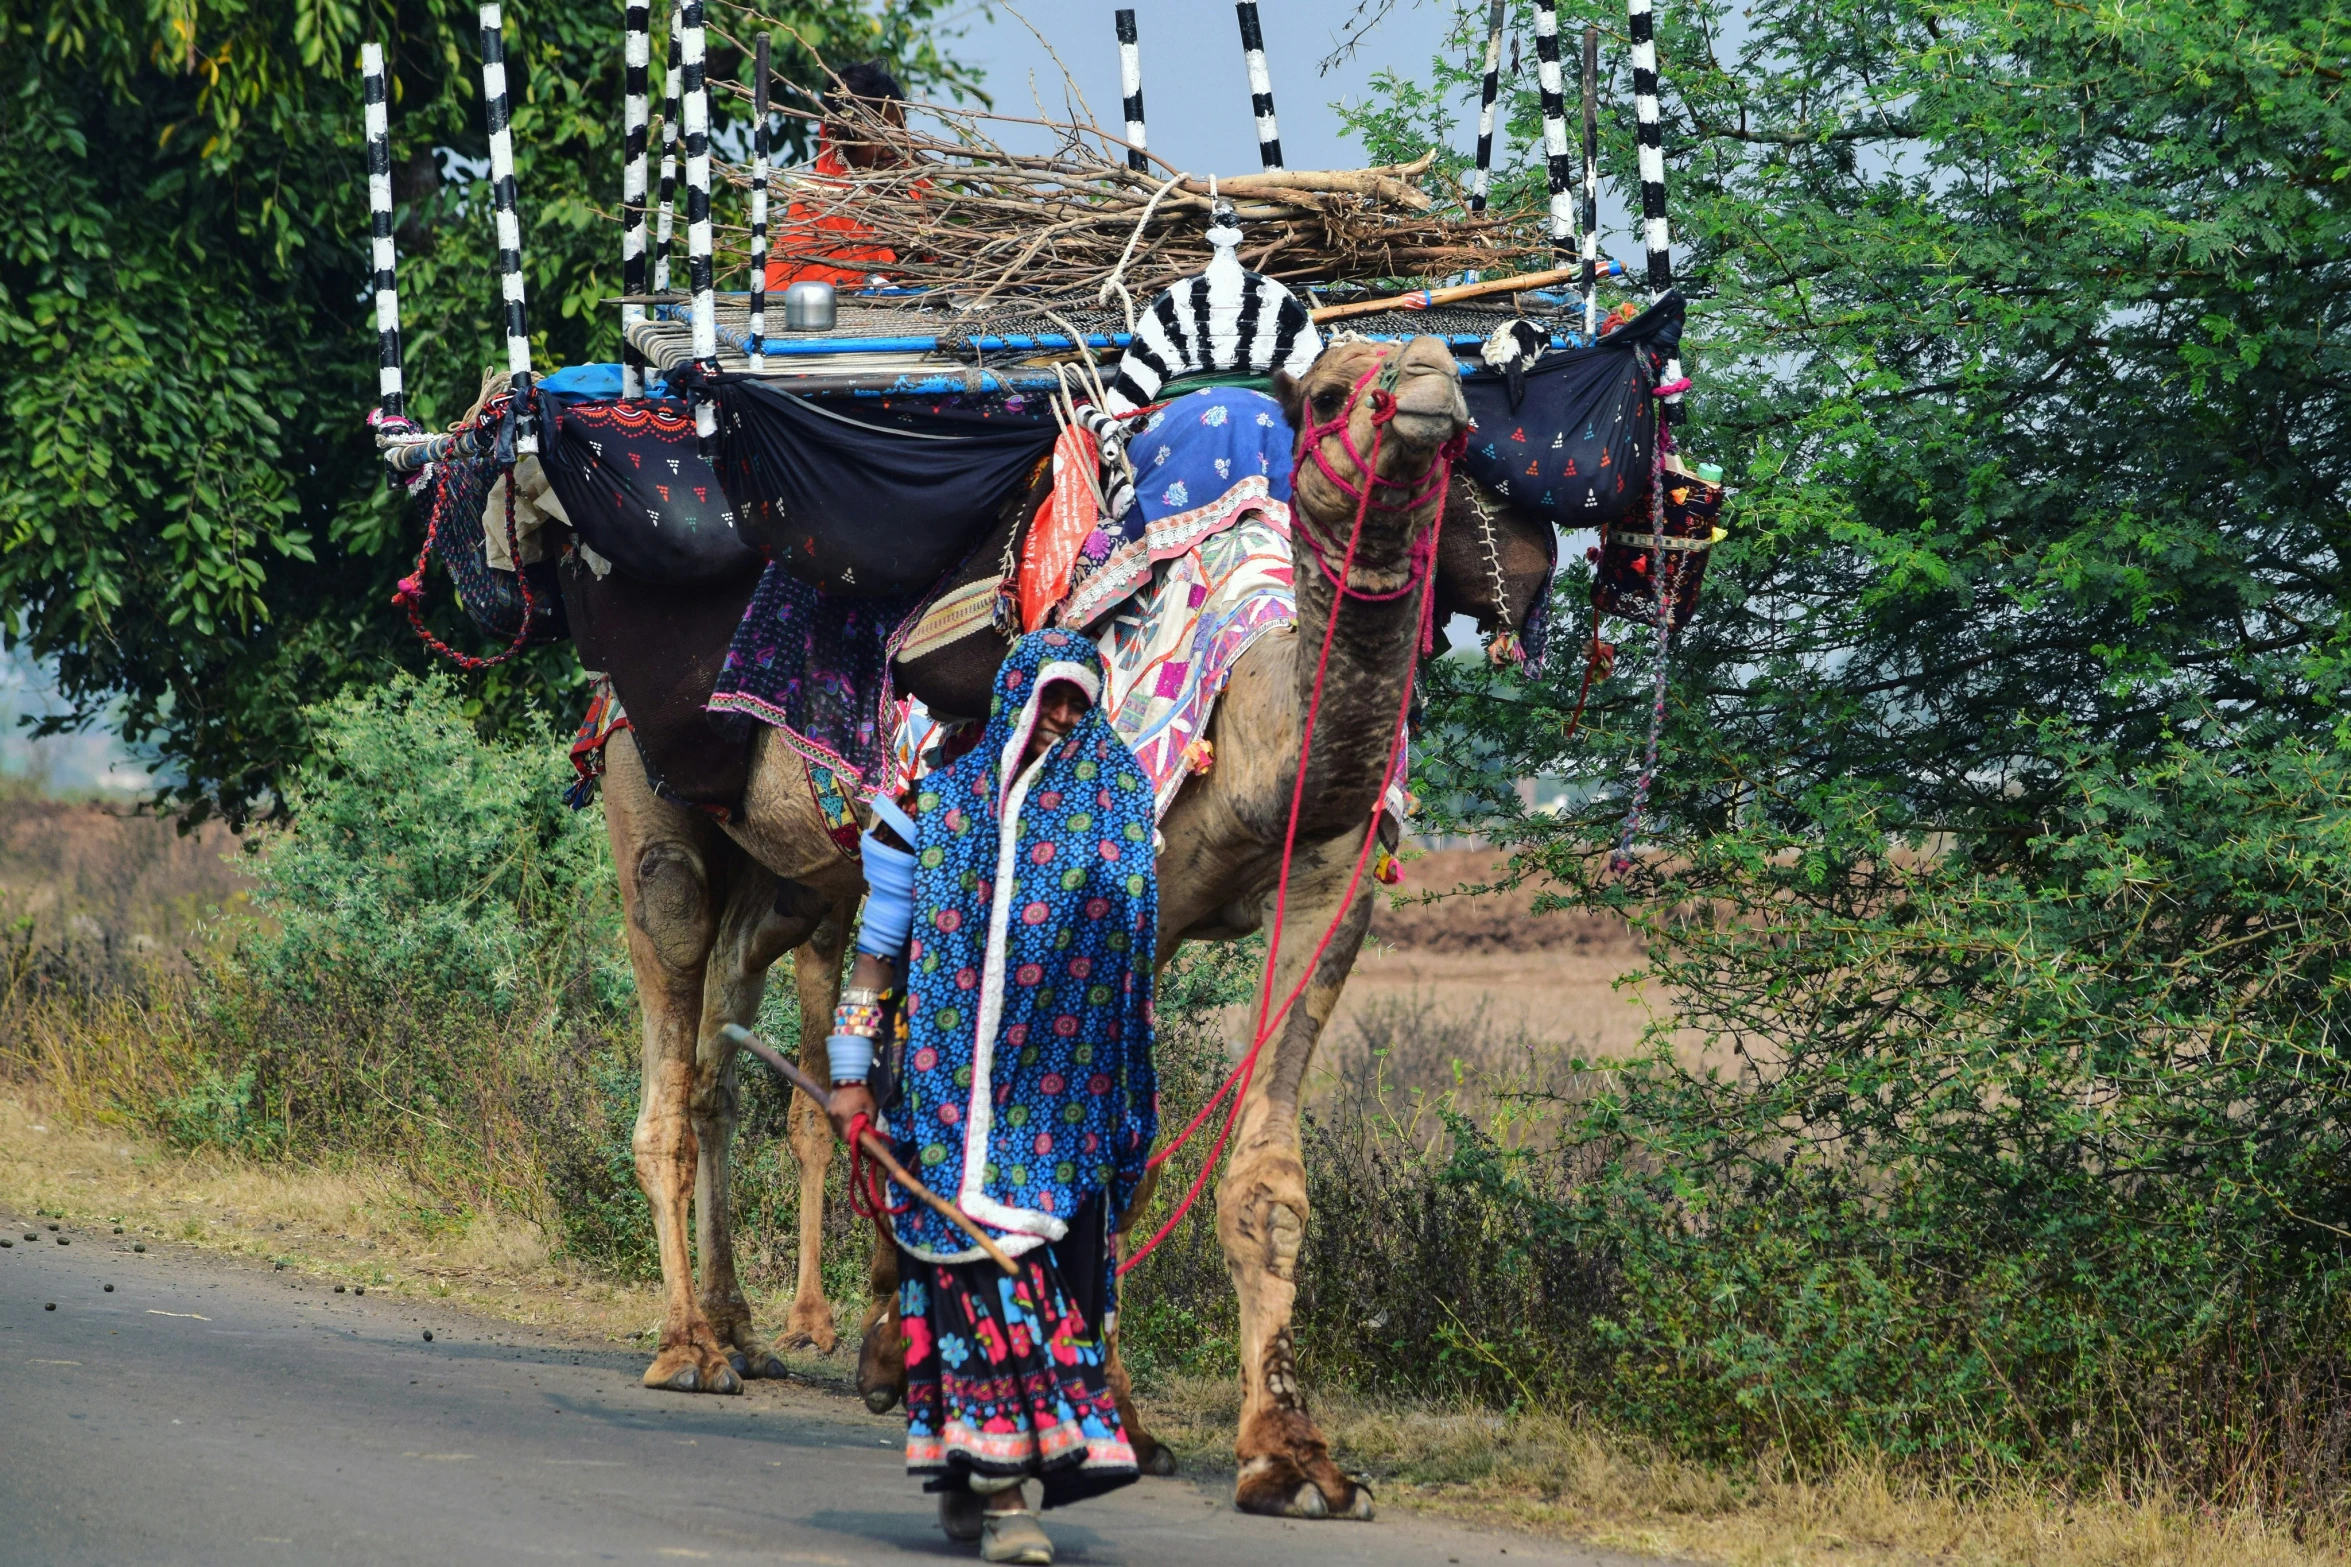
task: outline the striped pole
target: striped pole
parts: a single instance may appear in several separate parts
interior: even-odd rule
[[[1284,168],[1256,0],[1238,0],[1237,12],[1260,146],[1262,166],[1270,171]]]
[[[1481,213],[1486,209],[1492,153],[1505,14],[1505,0],[1492,0],[1489,15],[1489,30],[1485,57],[1475,162],[1468,205],[1471,213]]]
[[[1599,32],[1596,26],[1586,25],[1583,36],[1582,108],[1583,114],[1583,195],[1582,250],[1583,267],[1581,285],[1587,343],[1595,337],[1597,328],[1596,293],[1598,246],[1598,163],[1597,80]]]
[[[646,221],[650,0],[627,0],[624,15],[625,39],[623,211],[622,254],[624,295],[641,296],[647,291]],[[624,303],[621,311],[624,334],[622,354],[623,397],[636,400],[644,395],[643,357],[627,339],[628,327],[645,319],[645,307],[639,303]]]
[[[1556,0],[1536,0],[1535,26],[1538,61],[1538,76],[1549,195],[1549,228],[1555,254],[1555,265],[1565,266],[1573,250],[1574,221],[1559,44]],[[1636,6],[1645,0],[1631,0]]]
[[[756,40],[754,55],[754,87],[753,174],[750,204],[749,297],[749,361],[752,372],[764,370],[764,343],[769,183],[769,85],[771,70],[771,36],[763,32]]]
[[[678,11],[673,5],[669,25],[670,48],[665,64],[665,92],[662,159],[660,164],[655,256],[652,287],[654,293],[665,294],[671,291],[671,257],[674,229],[673,199],[676,185],[680,103],[681,22]]]
[[[405,398],[395,271],[394,213],[390,172],[387,77],[382,47],[373,42],[362,44],[364,121],[371,218],[371,242],[379,352],[379,396],[381,413],[386,420],[405,418]]]
[[[1639,169],[1648,278],[1653,301],[1673,287],[1669,227],[1666,214],[1658,67],[1651,0],[1629,0],[1629,20],[1636,112]],[[1683,379],[1678,356],[1669,359],[1665,372],[1668,385]],[[1665,398],[1667,420],[1679,417],[1679,393]]]
[[[710,203],[709,98],[706,78],[703,0],[683,0],[681,28],[688,272],[693,355],[698,367],[707,374],[717,371],[712,229]],[[697,387],[694,402],[696,428],[707,455],[716,433],[716,412],[706,387]]]
[[[503,316],[518,456],[537,452],[536,429],[531,402],[532,380],[521,249],[500,6],[491,0],[480,7],[483,90],[487,115],[494,218],[502,292]]]
[[[1139,44],[1135,10],[1119,9],[1115,13],[1127,139],[1129,143],[1127,162],[1129,168],[1138,172],[1147,171],[1145,119],[1139,61]]]

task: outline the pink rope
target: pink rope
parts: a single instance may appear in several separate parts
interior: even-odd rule
[[[1186,1144],[1211,1113],[1231,1096],[1213,1147],[1180,1203],[1158,1230],[1118,1265],[1121,1277],[1157,1248],[1193,1208],[1228,1146],[1264,1046],[1305,990],[1358,893],[1376,834],[1380,805],[1376,800],[1345,892],[1295,985],[1275,1008],[1272,997],[1307,772],[1338,617],[1336,603],[1325,627],[1309,700],[1277,882],[1276,901],[1252,1044],[1234,1069],[1182,1131],[1147,1161],[1154,1169]],[[1358,505],[1340,570],[1334,574],[1306,527],[1297,529],[1343,600],[1391,601],[1432,582],[1437,535],[1444,516],[1440,505],[1423,548],[1415,544],[1405,586],[1393,592],[1375,593],[1350,587],[1348,580],[1377,488],[1404,489],[1407,485],[1378,478],[1376,465],[1386,426],[1396,414],[1393,395],[1373,389],[1374,434],[1369,463],[1358,457],[1348,426],[1350,415],[1369,382],[1387,367],[1386,358],[1355,383],[1345,408],[1333,421],[1308,427],[1293,473],[1293,487],[1309,453],[1327,478]],[[1447,489],[1452,465],[1466,447],[1466,431],[1441,446],[1434,465],[1435,479],[1402,506],[1382,506],[1382,510],[1412,510]],[[1335,432],[1364,480],[1360,489],[1332,470],[1320,445]],[[1426,649],[1432,636],[1433,591],[1423,593],[1415,648]],[[1403,734],[1415,684],[1408,668],[1392,733]]]

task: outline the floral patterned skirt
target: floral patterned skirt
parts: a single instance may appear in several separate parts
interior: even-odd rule
[[[973,1475],[1038,1477],[1047,1509],[1094,1496],[1136,1480],[1138,1468],[1105,1378],[1105,1350],[1098,1328],[1106,1294],[1099,1198],[1082,1207],[1068,1239],[1018,1256],[1021,1274],[1010,1277],[989,1260],[940,1265],[900,1252],[900,1312],[906,1339],[908,1471],[926,1477],[926,1490],[963,1489]]]

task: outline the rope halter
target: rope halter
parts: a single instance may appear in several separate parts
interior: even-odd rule
[[[1354,383],[1342,408],[1331,420],[1315,422],[1309,413],[1292,476],[1293,494],[1309,458],[1330,484],[1355,503],[1354,538],[1359,539],[1369,512],[1413,512],[1435,499],[1441,508],[1454,464],[1467,448],[1467,429],[1458,431],[1438,448],[1431,466],[1421,480],[1393,480],[1379,476],[1377,464],[1387,428],[1399,411],[1395,391],[1403,372],[1404,345],[1393,345]],[[1323,544],[1301,518],[1292,531],[1342,597],[1365,601],[1391,601],[1411,593],[1432,569],[1437,549],[1437,528],[1426,529],[1412,544],[1404,583],[1389,591],[1356,588],[1346,579],[1352,572],[1334,569]],[[1351,419],[1368,392],[1373,433],[1369,455],[1359,450],[1352,436]],[[1347,456],[1356,477],[1343,476],[1330,461],[1323,446],[1335,434]],[[1381,490],[1405,492],[1400,502],[1377,499]]]

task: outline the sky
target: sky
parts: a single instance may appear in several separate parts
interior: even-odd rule
[[[1317,69],[1353,8],[1349,0],[1262,0],[1259,9],[1285,163],[1290,169],[1360,168],[1362,151],[1343,136],[1333,102],[1365,98],[1373,74],[1384,68],[1421,78],[1453,14],[1448,0],[1402,0],[1353,57],[1322,76]],[[1235,174],[1261,167],[1233,0],[1135,0],[1150,150],[1191,173]],[[1017,11],[1051,42],[1091,106],[1095,121],[1116,133],[1123,123],[1113,4],[1106,0],[1019,0]],[[999,6],[966,17],[967,34],[951,51],[955,58],[986,70],[985,84],[1001,113],[1034,114],[1031,76],[1051,115],[1061,115],[1061,73],[1035,35]],[[1474,138],[1474,126],[1464,126],[1463,145]]]

